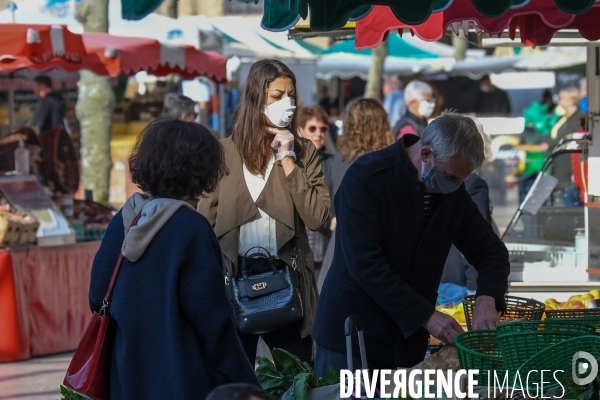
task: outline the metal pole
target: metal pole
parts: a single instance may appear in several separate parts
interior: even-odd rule
[[[15,123],[14,118],[14,110],[15,106],[14,93],[14,74],[10,72],[8,81],[9,85],[8,99],[9,115],[9,129],[10,133],[14,132],[14,127]]]
[[[600,194],[600,106],[600,48],[595,45],[587,47],[587,63],[588,107],[589,130],[590,140],[588,152],[588,174],[587,181],[588,203],[585,209],[585,217],[586,233],[588,245],[588,269],[600,269],[600,208],[597,207]]]
[[[226,109],[226,100],[225,95],[226,97],[225,84],[218,84],[219,104],[219,132],[220,138],[225,138],[227,133],[226,122],[225,107]]]

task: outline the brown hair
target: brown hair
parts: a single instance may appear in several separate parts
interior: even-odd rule
[[[264,175],[270,158],[274,150],[270,147],[274,136],[266,132],[267,122],[266,117],[263,113],[267,90],[270,84],[276,79],[282,77],[291,79],[294,89],[296,89],[296,79],[294,74],[282,61],[271,59],[263,59],[253,64],[249,71],[244,95],[235,111],[232,141],[236,144],[244,164],[251,173]],[[295,137],[294,150],[299,158],[303,149],[301,143],[297,138],[298,116],[295,112],[291,123],[287,128]]]
[[[304,128],[307,122],[313,118],[315,118],[328,126],[329,122],[328,117],[326,112],[321,106],[315,105],[301,108],[298,113],[298,127]]]
[[[390,127],[389,118],[387,113],[379,101],[372,99],[364,98],[350,101],[344,111],[342,127],[343,131],[338,141],[338,146],[342,153],[342,160],[347,161],[353,160],[358,156],[365,153],[382,149],[394,143],[394,141]]]

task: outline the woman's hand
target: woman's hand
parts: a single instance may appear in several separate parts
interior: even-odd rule
[[[296,155],[294,151],[294,135],[289,130],[267,127],[267,132],[276,135],[271,145],[277,152],[276,161],[280,162],[284,170],[285,175],[287,176],[294,170],[295,166]]]
[[[270,133],[275,134],[275,138],[271,144],[272,148],[277,150],[276,161],[280,161],[287,157],[292,157],[295,161],[294,144],[294,136],[289,130],[285,129],[279,129],[267,127],[267,131]]]
[[[333,217],[331,220],[330,226],[330,230],[333,231],[335,231],[337,225],[337,221],[336,217]]]

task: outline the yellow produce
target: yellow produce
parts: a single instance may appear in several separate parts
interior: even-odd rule
[[[452,307],[448,307],[440,306],[436,307],[436,310],[452,317],[460,323],[466,323],[466,319],[463,306],[462,303],[460,303]]]
[[[559,302],[552,298],[546,299],[544,302],[546,306],[546,310],[555,310],[576,309],[580,309],[587,308],[588,304],[587,305],[588,301],[595,300],[600,300],[600,289],[591,289],[588,293],[584,293],[575,295],[569,297],[568,301],[564,302]]]

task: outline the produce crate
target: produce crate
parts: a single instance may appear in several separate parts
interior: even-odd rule
[[[86,226],[80,223],[73,223],[71,226],[75,233],[77,243],[78,242],[101,241],[106,231],[107,227],[103,225],[99,226],[95,225],[90,225]]]
[[[523,298],[512,296],[505,296],[505,299],[507,310],[500,318],[500,322],[520,320],[541,320],[544,315],[545,308],[545,304],[536,300]],[[464,306],[466,322],[469,330],[473,328],[471,324],[475,302],[475,295],[468,295],[463,298],[463,306]]]
[[[20,240],[22,231],[23,229],[23,225],[18,217],[11,215],[7,213],[0,213],[0,246],[4,247],[12,245],[18,244]]]
[[[40,225],[38,221],[30,217],[21,218],[22,230],[19,241],[19,244],[35,244],[37,239],[37,233]]]
[[[519,321],[517,322],[509,322],[498,325],[497,330],[497,339],[499,347],[504,363],[505,368],[511,371],[515,371],[530,358],[551,346],[566,340],[576,337],[588,335],[593,335],[595,332],[595,326],[590,324],[578,323],[566,321],[538,322],[540,321]]]
[[[476,379],[480,382],[488,382],[488,375],[495,371],[504,374],[504,365],[498,344],[496,330],[476,330],[461,333],[456,337],[455,341],[459,362],[461,369],[476,369],[480,371],[479,375]]]
[[[586,352],[592,355],[596,360],[600,360],[600,337],[592,335],[587,336],[581,336],[562,341],[541,351],[530,358],[518,368],[519,373],[521,377],[528,376],[528,379],[522,379],[522,383],[529,386],[532,391],[536,390],[541,386],[542,377],[539,371],[553,371],[556,378],[564,385],[567,381],[571,380],[574,364],[573,358],[576,353],[580,351]],[[560,386],[557,382],[546,373],[544,377],[544,389],[550,389]],[[528,374],[530,371],[535,373]]]

